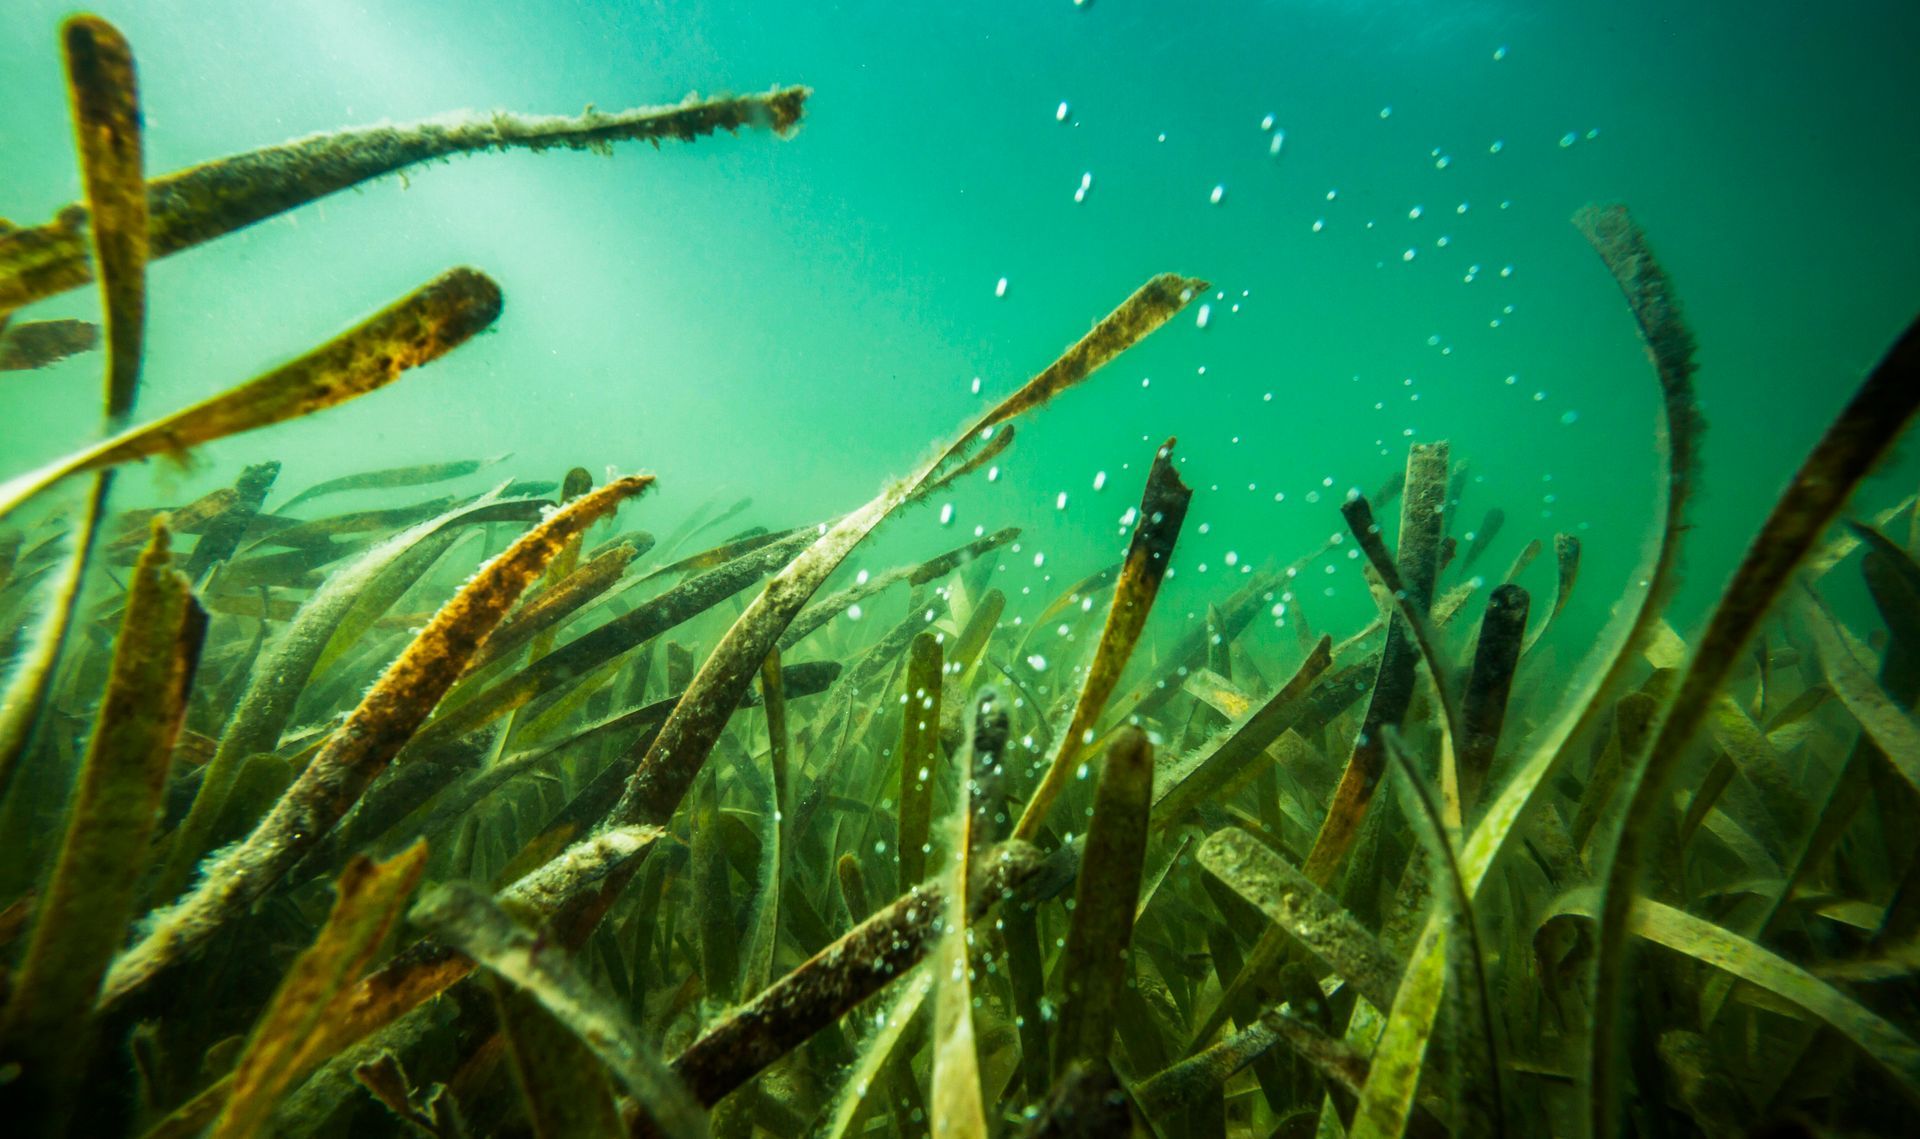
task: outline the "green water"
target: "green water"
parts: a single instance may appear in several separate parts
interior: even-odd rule
[[[390,745],[342,777],[332,717],[390,711],[377,678],[487,555],[519,528],[464,529],[384,586],[301,691],[273,692],[270,653],[319,578],[250,592],[217,575],[200,584],[213,616],[179,749],[151,745],[154,837],[129,844],[119,880],[130,899],[95,948],[171,938],[180,914],[236,881],[249,888],[120,1009],[79,992],[70,1073],[12,1019],[39,991],[7,989],[48,923],[134,547],[113,517],[16,773],[0,776],[0,1121],[53,1104],[23,1126],[58,1134],[63,1111],[102,1134],[137,1133],[219,1085],[357,852],[428,837],[426,882],[509,883],[578,824],[665,828],[580,955],[597,1001],[631,1021],[732,1135],[796,1132],[867,1094],[858,1062],[891,1063],[901,1134],[945,1061],[919,1035],[888,1062],[877,1001],[823,1011],[733,1084],[700,1084],[730,1010],[915,885],[900,852],[912,677],[874,649],[888,632],[929,626],[955,651],[989,586],[1009,606],[944,698],[962,708],[961,676],[1010,685],[1014,742],[990,778],[1016,813],[1053,756],[1079,773],[1024,836],[1056,858],[1089,848],[1095,785],[1130,755],[1180,809],[1131,817],[1150,884],[1130,957],[1135,1019],[1095,1058],[1141,1095],[1205,1030],[1264,939],[1278,936],[1205,844],[1254,829],[1278,860],[1332,851],[1322,884],[1399,968],[1439,892],[1362,728],[1378,705],[1451,791],[1410,655],[1398,696],[1361,633],[1379,616],[1339,505],[1403,469],[1410,444],[1450,442],[1462,547],[1493,508],[1505,529],[1442,586],[1493,584],[1532,541],[1546,551],[1521,575],[1540,631],[1556,587],[1556,536],[1584,551],[1571,603],[1521,663],[1483,806],[1501,783],[1523,789],[1501,860],[1473,900],[1480,958],[1509,1045],[1509,1132],[1577,1134],[1595,1087],[1641,1134],[1729,1134],[1800,1112],[1839,1128],[1883,1129],[1920,1092],[1920,755],[1889,763],[1862,731],[1910,741],[1915,617],[1896,595],[1872,609],[1857,558],[1818,587],[1855,634],[1866,711],[1843,699],[1827,626],[1798,590],[1719,690],[1698,746],[1657,748],[1626,883],[1668,911],[1665,942],[1621,972],[1636,1066],[1608,1096],[1582,1050],[1605,1015],[1582,1006],[1584,907],[1610,867],[1629,701],[1649,710],[1669,679],[1631,659],[1584,734],[1554,737],[1582,660],[1641,591],[1636,571],[1660,512],[1659,390],[1618,285],[1569,219],[1587,203],[1625,203],[1645,230],[1699,340],[1698,400],[1708,429],[1669,621],[1690,642],[1789,476],[1920,305],[1920,10],[1913,2],[108,3],[138,57],[149,176],[329,129],[468,111],[552,114],[808,85],[792,136],[467,156],[359,186],[153,264],[139,420],[188,406],[316,345],[453,265],[499,282],[505,314],[485,333],[391,387],[119,475],[112,508],[175,507],[281,462],[268,515],[303,487],[369,469],[504,456],[458,482],[303,503],[284,519],[238,513],[271,551],[274,524],[538,478],[659,478],[588,544],[741,501],[725,523],[641,555],[620,590],[562,629],[561,648],[665,598],[687,579],[642,575],[752,527],[824,531],[1013,390],[1155,273],[1210,282],[1183,313],[1029,418],[991,468],[890,519],[820,593],[1016,525],[1022,534],[934,592],[898,588],[846,609],[788,659],[842,671],[835,688],[796,694],[790,770],[768,711],[726,716],[748,666],[694,680],[763,575],[707,601],[522,717],[500,695],[552,647],[538,641],[493,673],[464,672],[470,642]],[[1056,748],[1104,617],[1105,593],[1032,628],[1073,583],[1120,558],[1155,448],[1168,438],[1193,498],[1164,589],[1094,749]],[[1042,985],[1012,977],[1015,932],[987,934],[974,1002],[988,1121],[1007,1135],[1065,1080],[1013,1066],[1091,971],[1069,952],[1085,908],[1056,892],[1020,902]],[[81,195],[53,2],[0,4],[0,217],[40,225]],[[1165,1134],[1337,1134],[1349,1098],[1332,1077],[1377,1060],[1359,969],[1292,930],[1341,979],[1329,1028],[1349,1066],[1264,1068],[1144,1111]],[[437,974],[374,1040],[500,1135],[540,1112],[491,1078],[493,1006]],[[0,479],[85,446],[98,431],[101,353],[0,376]],[[1179,761],[1224,752],[1259,718],[1230,718],[1267,697],[1327,633],[1344,647],[1298,731],[1268,734],[1227,771]],[[293,1078],[277,1124],[286,1135],[401,1129],[348,1081],[346,1063]],[[657,819],[594,797],[667,784],[673,747],[639,734],[580,738],[589,723],[650,703],[675,727],[720,708]],[[1180,655],[1179,641],[1255,574],[1332,546],[1260,600],[1236,644]],[[24,507],[0,537],[47,573],[84,478]],[[957,802],[974,749],[958,713],[922,736],[937,819]],[[1472,1133],[1469,1056],[1428,1068],[1424,1106]],[[1483,589],[1430,663],[1444,694],[1469,687]],[[1862,486],[1852,514],[1898,503],[1920,478],[1910,439]],[[255,686],[284,699],[260,744],[216,777]],[[0,581],[11,654],[47,590]],[[92,288],[45,299],[15,320],[100,319]],[[1451,1006],[1428,1058],[1468,1038]],[[1889,542],[1920,548],[1919,515],[1887,526]],[[432,737],[470,699],[488,721]],[[495,788],[492,765],[553,747]]]
[[[1586,540],[1584,601],[1595,616],[1624,581],[1651,513],[1654,390],[1613,285],[1566,218],[1589,200],[1630,203],[1677,282],[1702,345],[1699,387],[1712,430],[1686,606],[1711,596],[1792,466],[1920,300],[1920,104],[1909,56],[1920,14],[1911,4],[1592,5],[1549,12],[1524,4],[1330,3],[1154,5],[1106,0],[1085,10],[1069,4],[118,4],[105,7],[138,47],[151,170],[162,171],[315,130],[471,108],[571,113],[798,82],[815,88],[802,131],[786,143],[758,134],[662,150],[469,158],[341,195],[155,266],[144,409],[172,409],[285,358],[449,264],[478,265],[504,283],[509,308],[493,335],[374,399],[207,450],[204,475],[165,486],[166,497],[211,489],[239,462],[280,457],[287,487],[367,466],[514,452],[514,474],[609,466],[661,475],[655,516],[675,516],[714,494],[754,497],[753,521],[785,525],[860,501],[983,400],[1009,390],[1153,271],[1199,274],[1222,293],[1203,332],[1189,315],[1029,427],[998,482],[961,491],[954,526],[1018,524],[1061,575],[1079,576],[1110,548],[1152,442],[1177,434],[1205,532],[1182,539],[1182,565],[1280,562],[1338,528],[1337,497],[1395,470],[1409,440],[1449,439],[1474,470],[1456,533],[1499,504],[1510,519],[1487,565],[1561,529]],[[0,210],[24,224],[79,196],[54,33],[62,5],[23,0],[0,12]],[[96,355],[9,379],[0,450],[10,470],[70,448],[92,430]],[[96,302],[84,290],[45,302],[27,316],[87,315]],[[927,511],[888,535],[923,545],[947,540]],[[1286,138],[1273,157],[1266,115]]]

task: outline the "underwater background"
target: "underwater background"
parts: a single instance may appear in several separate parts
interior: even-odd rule
[[[526,1135],[1348,1136],[1893,1134],[1920,1102],[1920,456],[1907,425],[1920,404],[1920,5],[1104,0],[949,4],[136,2],[97,8],[18,0],[0,6],[0,857],[0,1132],[147,1136]],[[333,131],[428,120],[469,132],[474,150],[320,188]],[[308,147],[219,165],[151,195],[154,259],[121,276],[110,145],[137,136],[147,179],[294,139]],[[136,351],[34,339],[119,320],[145,303]],[[112,124],[121,34],[138,60],[138,131]],[[306,404],[200,405],[261,374]],[[270,218],[164,238],[279,192]]]
[[[1920,103],[1911,56],[1920,10],[1904,3],[1536,5],[1472,2],[802,4],[214,3],[103,6],[140,47],[149,169],[164,170],[319,130],[477,108],[571,113],[803,82],[817,91],[791,146],[746,136],[674,150],[620,147],[611,156],[510,154],[427,169],[330,199],[156,266],[144,400],[157,412],[200,397],[211,378],[252,374],[450,264],[480,265],[508,289],[508,310],[492,334],[417,381],[328,417],[209,447],[207,479],[176,484],[188,498],[240,463],[279,458],[291,483],[378,465],[514,453],[514,473],[611,466],[661,473],[656,510],[678,516],[714,493],[755,498],[749,521],[779,526],[860,500],[968,412],[1014,386],[1147,273],[1167,267],[1209,278],[1223,294],[1205,331],[1189,317],[1127,358],[1123,371],[1042,417],[998,484],[962,490],[954,526],[1018,524],[1065,584],[1112,551],[1130,491],[1092,491],[1094,474],[1140,460],[1144,436],[1178,435],[1203,532],[1183,539],[1182,562],[1280,561],[1340,528],[1332,508],[1350,486],[1372,489],[1398,467],[1408,440],[1448,439],[1473,468],[1463,527],[1498,503],[1510,514],[1491,563],[1558,529],[1587,539],[1575,618],[1597,623],[1632,568],[1656,483],[1649,429],[1656,401],[1629,324],[1568,217],[1585,202],[1629,201],[1679,283],[1703,351],[1698,389],[1709,416],[1700,511],[1681,604],[1700,613],[1798,458],[1920,298]],[[0,13],[0,185],[15,221],[41,217],[80,195],[53,36],[62,4],[17,0]],[[0,451],[14,470],[90,437],[89,357],[11,383]],[[930,549],[949,536],[923,511],[883,536]],[[79,291],[46,305],[52,315],[85,315],[95,298]]]

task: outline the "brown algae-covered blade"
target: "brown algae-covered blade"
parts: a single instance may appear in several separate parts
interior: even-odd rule
[[[134,61],[130,47],[117,28],[95,15],[71,17],[62,28],[69,98],[88,209],[89,244],[94,270],[102,286],[107,348],[106,420],[114,428],[122,424],[134,407],[141,362],[145,312],[145,271],[148,258],[148,210],[142,153],[142,128]]]
[[[724,601],[773,570],[785,564],[815,536],[810,529],[751,550],[648,600],[624,615],[601,624],[451,708],[429,723],[421,733],[421,743],[436,743],[471,732],[517,708],[530,705],[530,716],[537,716],[575,684],[623,654]]]
[[[384,387],[407,370],[436,359],[495,321],[503,303],[497,284],[476,269],[460,268],[450,271],[316,349],[227,392],[150,423],[135,427],[93,446],[0,484],[0,518],[33,495],[72,473],[101,469],[157,455],[180,455],[203,443],[313,413]]]
[[[197,862],[209,851],[214,828],[231,786],[249,756],[276,749],[301,697],[332,639],[369,597],[378,598],[392,588],[386,581],[399,571],[416,572],[443,551],[455,539],[449,527],[457,518],[488,508],[482,503],[402,531],[334,572],[302,605],[252,673],[222,733],[214,755],[203,770],[199,787],[184,819],[175,830],[168,857],[153,885],[153,897],[173,898],[184,890]]]
[[[634,545],[623,543],[598,554],[583,565],[577,566],[501,623],[469,667],[469,674],[513,652],[544,632],[551,632],[575,612],[613,587],[637,555]]]
[[[206,623],[184,577],[172,566],[169,532],[156,521],[149,544],[134,573],[103,700],[69,812],[67,830],[5,1011],[0,1016],[0,1061],[20,1065],[18,1081],[9,1093],[17,1107],[32,1101],[33,1113],[51,1121],[63,1119],[77,1090],[78,1070],[101,980],[136,911],[136,891],[158,815],[174,744],[181,728]]]
[[[1211,834],[1196,852],[1200,866],[1237,893],[1341,976],[1378,1009],[1390,1007],[1404,970],[1372,932],[1335,899],[1319,888],[1300,870],[1245,831],[1229,828]]]
[[[706,99],[690,98],[676,105],[572,116],[537,116],[498,112],[458,115],[406,124],[334,131],[204,163],[157,178],[147,185],[151,255],[157,259],[190,248],[329,195],[406,168],[460,154],[521,149],[536,151],[558,148],[602,151],[621,141],[691,140],[723,130],[763,126],[784,135],[799,122],[810,89],[790,86],[752,95]],[[0,232],[0,312],[85,284],[91,277],[83,236],[85,210],[69,206],[47,225]]]
[[[1622,757],[1627,767],[1620,790],[1627,803],[1621,818],[1647,819],[1664,799],[1672,777],[1755,631],[1803,560],[1810,556],[1859,483],[1872,471],[1920,408],[1920,321],[1913,323],[1873,370],[1803,463],[1750,546],[1726,591],[1722,595],[1668,704],[1645,758]],[[1617,1003],[1625,999],[1627,932],[1642,865],[1657,827],[1620,827],[1611,859],[1602,856],[1596,865],[1605,867],[1595,965],[1595,1018],[1588,1084],[1594,1135],[1615,1135],[1618,1127],[1622,1008]]]
[[[1171,455],[1176,441],[1170,438],[1158,448],[1146,481],[1134,531],[1100,639],[1075,704],[1069,724],[1048,767],[1012,831],[1013,837],[1032,842],[1077,764],[1081,751],[1093,737],[1094,727],[1113,692],[1141,634],[1168,568],[1192,494],[1175,471]],[[1064,1069],[1056,1065],[1056,1078]]]
[[[561,509],[481,569],[441,610],[394,662],[270,812],[245,840],[223,853],[191,892],[157,918],[146,936],[117,963],[102,999],[109,1005],[147,983],[213,934],[223,923],[258,899],[347,812],[419,727],[491,630],[567,541],[652,484],[651,476],[621,478]]]
[[[427,892],[409,915],[409,920],[461,951],[535,1002],[586,1046],[616,1076],[635,1103],[665,1135],[677,1139],[696,1139],[707,1134],[705,1112],[652,1049],[653,1045],[607,998],[598,993],[565,955],[547,946],[531,931],[522,927],[487,895],[469,884],[457,882],[437,886]]]
[[[1104,1066],[1111,1043],[1122,989],[1128,979],[1127,958],[1144,865],[1154,770],[1152,747],[1143,731],[1131,726],[1117,734],[1104,753],[1075,894],[1071,923],[1059,970],[1066,984],[1053,1056],[1053,1073],[1056,1087],[1075,1064]]]
[[[338,880],[332,912],[312,943],[295,961],[251,1032],[233,1074],[226,1102],[211,1132],[212,1139],[233,1139],[260,1134],[281,1094],[303,1074],[324,1059],[324,1033],[317,1031],[329,1019],[340,999],[360,977],[398,918],[426,866],[427,847],[421,842],[381,864],[356,855]]]
[[[20,322],[0,329],[0,371],[18,371],[42,368],[74,355],[96,349],[100,343],[100,328],[90,322],[74,319],[56,319],[47,321]]]

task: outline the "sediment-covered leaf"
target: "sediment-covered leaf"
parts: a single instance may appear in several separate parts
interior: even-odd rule
[[[261,896],[345,814],[425,719],[499,620],[568,540],[652,484],[651,476],[618,479],[555,513],[476,574],[393,663],[273,809],[244,841],[218,858],[195,889],[157,917],[147,935],[116,964],[102,999],[110,1004],[148,982],[210,936],[230,918]]]
[[[151,256],[165,257],[370,180],[453,155],[488,151],[566,149],[604,151],[621,141],[691,140],[720,131],[760,125],[785,134],[799,122],[809,89],[789,86],[761,94],[713,99],[690,98],[677,105],[568,116],[537,116],[498,112],[332,132],[208,162],[155,179],[146,185]],[[83,236],[88,220],[84,209],[69,206],[47,225],[0,231],[0,310],[10,310],[86,283],[92,277]]]
[[[474,269],[454,269],[316,349],[227,392],[157,420],[124,431],[94,445],[0,484],[0,518],[10,513],[28,498],[70,475],[160,455],[182,455],[200,444],[316,412],[383,387],[411,368],[430,362],[491,324],[501,310],[501,294],[493,281]]]

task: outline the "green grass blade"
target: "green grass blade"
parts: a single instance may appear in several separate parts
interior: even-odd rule
[[[183,575],[172,567],[169,532],[158,522],[135,571],[104,697],[71,806],[65,838],[39,908],[33,934],[0,1021],[0,1058],[20,1064],[22,1087],[14,1090],[39,1109],[50,1124],[63,1118],[73,1095],[100,984],[134,914],[138,878],[145,865],[175,741],[181,728],[206,623]]]

